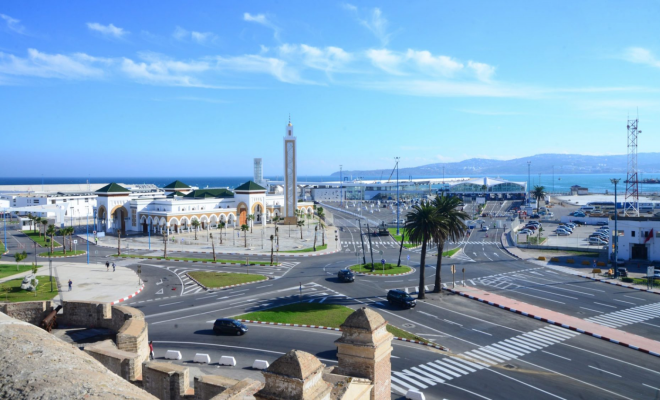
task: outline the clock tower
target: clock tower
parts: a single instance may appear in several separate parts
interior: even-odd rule
[[[286,127],[284,141],[284,224],[296,225],[297,220],[295,212],[297,208],[297,165],[296,142],[296,138],[293,134],[293,127],[290,121]]]

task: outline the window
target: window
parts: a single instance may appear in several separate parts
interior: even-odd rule
[[[631,237],[635,237],[635,231],[631,231]]]
[[[660,238],[660,231],[656,231],[656,236],[654,237],[659,238]]]
[[[56,204],[56,200],[51,200],[51,204]]]

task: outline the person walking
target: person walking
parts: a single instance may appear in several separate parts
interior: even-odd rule
[[[95,237],[95,244],[98,245],[98,239],[99,238]]]
[[[114,262],[112,263],[113,271],[114,273],[115,271],[116,266]]]
[[[155,356],[154,357],[154,352],[153,341],[149,341],[150,356],[150,360],[154,360]]]
[[[109,272],[109,268],[110,264],[107,260],[106,263],[107,272]]]
[[[68,282],[69,291],[73,290],[72,289],[72,281],[70,278]]]

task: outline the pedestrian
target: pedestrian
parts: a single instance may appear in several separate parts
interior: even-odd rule
[[[68,282],[69,291],[73,290],[72,289],[72,281],[70,278]]]
[[[106,266],[107,272],[109,272],[109,268],[110,264],[107,260],[106,262]]]
[[[113,271],[114,273],[115,271],[116,266],[114,262],[112,263]]]
[[[98,238],[95,237],[95,244],[98,245]]]
[[[150,360],[154,360],[155,356],[154,357],[154,352],[153,341],[149,341],[150,356]]]

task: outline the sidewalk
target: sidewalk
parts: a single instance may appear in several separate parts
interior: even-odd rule
[[[122,302],[136,295],[143,289],[144,285],[133,270],[119,265],[135,262],[132,260],[115,262],[117,265],[114,273],[111,265],[107,272],[105,264],[89,264],[58,262],[53,261],[53,277],[59,284],[60,293],[54,300],[58,305],[62,301],[71,301],[75,300],[118,303]],[[9,280],[26,277],[31,271],[21,273],[0,279],[0,283]],[[38,269],[37,275],[49,275],[49,268],[47,263]],[[68,291],[68,282],[70,278],[73,283],[72,291]],[[49,282],[40,282],[40,285],[45,283]]]
[[[445,289],[453,293],[532,318],[591,336],[660,357],[660,342],[620,330],[611,328],[561,313],[549,310],[472,287],[466,287],[461,290]]]

